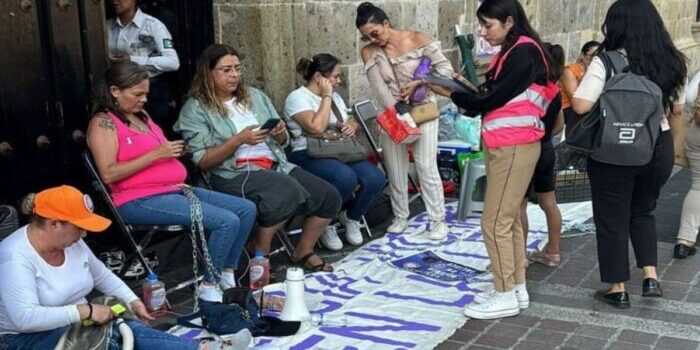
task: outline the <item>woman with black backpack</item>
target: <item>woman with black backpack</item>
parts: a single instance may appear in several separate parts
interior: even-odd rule
[[[605,38],[598,51],[605,51],[594,58],[572,100],[572,107],[577,114],[585,114],[592,110],[603,93],[610,65],[603,62],[604,57],[623,57],[628,67],[617,73],[629,72],[644,77],[658,86],[662,95],[661,101],[663,110],[659,115],[660,132],[655,140],[650,162],[642,165],[622,165],[601,161],[601,157],[588,157],[588,169],[591,186],[594,220],[596,227],[598,257],[602,282],[611,284],[610,289],[597,291],[594,298],[619,308],[629,308],[630,304],[625,284],[630,277],[628,258],[628,240],[632,241],[638,267],[643,271],[642,297],[662,297],[662,291],[657,274],[657,248],[656,225],[653,213],[662,187],[670,176],[674,159],[674,153],[668,118],[682,118],[682,110],[684,83],[687,72],[685,57],[675,46],[652,2],[648,0],[618,0],[609,9],[601,29]],[[627,140],[634,144],[637,139],[633,131],[621,128],[618,140]],[[644,108],[645,101],[640,100],[634,107]]]

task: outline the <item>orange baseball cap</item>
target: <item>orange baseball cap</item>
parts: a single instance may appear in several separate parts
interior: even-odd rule
[[[38,193],[35,198],[33,212],[42,217],[49,219],[64,221],[68,222],[87,231],[94,232],[101,232],[108,228],[112,221],[108,219],[93,213],[94,208],[90,196],[82,193],[77,189],[71,186],[65,185],[47,189]]]

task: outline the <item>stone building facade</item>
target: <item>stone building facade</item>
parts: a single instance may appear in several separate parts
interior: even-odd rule
[[[365,77],[359,52],[364,43],[354,25],[356,10],[361,1],[351,0],[214,0],[215,41],[231,45],[241,53],[246,70],[245,76],[248,82],[265,90],[280,110],[288,93],[301,83],[300,78],[293,70],[298,59],[322,52],[332,53],[341,59],[345,81],[342,93],[347,100],[354,102],[372,97],[372,92]],[[607,9],[614,0],[520,0],[532,23],[544,40],[562,45],[567,53],[567,60],[575,60],[581,45],[589,40],[602,38],[600,30]],[[455,25],[459,25],[464,33],[475,32],[477,0],[376,0],[375,4],[385,9],[395,27],[425,31],[441,43],[443,50],[457,68],[459,63],[459,53],[454,41]],[[652,0],[659,10],[677,46],[689,59],[689,72],[695,72],[700,66],[700,24],[696,23],[697,0]]]

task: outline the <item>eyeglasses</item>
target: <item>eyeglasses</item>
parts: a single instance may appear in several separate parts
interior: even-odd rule
[[[226,65],[228,66],[215,67],[214,69],[222,72],[225,74],[230,74],[234,72],[238,74],[243,74],[245,70],[245,67],[241,65],[234,66]]]
[[[378,39],[380,35],[379,31],[378,29],[371,32],[370,32],[368,36],[363,36],[361,39],[362,41],[367,42]]]

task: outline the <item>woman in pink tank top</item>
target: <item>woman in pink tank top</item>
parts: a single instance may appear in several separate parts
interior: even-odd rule
[[[123,219],[129,224],[154,225],[191,225],[189,202],[182,190],[187,173],[185,168],[177,159],[185,153],[184,141],[167,141],[162,131],[149,117],[143,109],[149,89],[149,72],[134,62],[126,61],[113,64],[106,72],[106,83],[98,95],[96,113],[90,122],[88,133],[88,144],[94,158],[100,176],[110,189],[113,201]],[[192,188],[201,203],[204,229],[208,236],[208,245],[216,275],[205,274],[205,280],[199,288],[199,298],[210,301],[222,301],[222,291],[237,285],[234,273],[242,251],[255,219],[255,207],[253,203],[245,199],[200,188]]]

